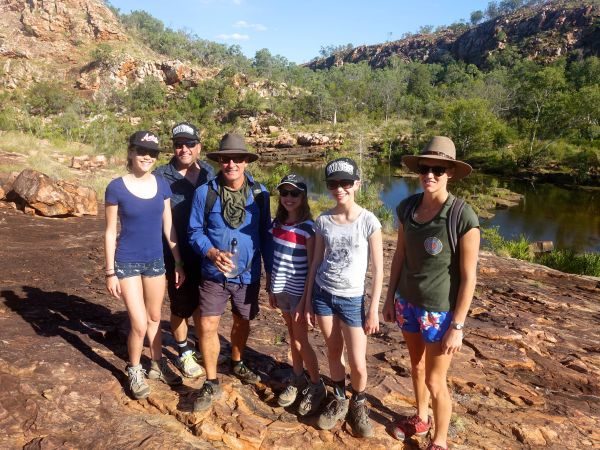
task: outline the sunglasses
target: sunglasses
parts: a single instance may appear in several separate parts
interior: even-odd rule
[[[157,158],[159,154],[158,150],[147,149],[145,148],[137,147],[136,146],[135,151],[138,156],[149,156],[153,158]]]
[[[184,146],[188,148],[192,148],[199,144],[197,140],[188,140],[186,141],[178,141],[174,142],[174,145],[175,149],[180,149],[184,147]]]
[[[219,156],[217,161],[221,164],[227,164],[231,161],[232,161],[236,164],[240,164],[246,160],[246,156],[235,156],[231,157],[223,156]]]
[[[290,196],[294,198],[298,198],[302,193],[302,191],[298,190],[290,190],[280,189],[279,191],[280,197],[285,197]]]
[[[433,166],[419,165],[418,168],[418,173],[422,175],[426,175],[430,173],[431,172],[434,176],[438,177],[446,173],[447,168],[442,166]]]
[[[334,190],[339,188],[337,187],[341,187],[343,189],[348,189],[352,187],[356,181],[352,180],[328,180],[327,182],[326,180],[326,185],[329,190]]]

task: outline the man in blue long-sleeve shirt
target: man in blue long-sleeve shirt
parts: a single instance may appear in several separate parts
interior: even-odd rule
[[[200,321],[200,344],[206,371],[206,379],[194,404],[194,411],[207,410],[222,391],[216,376],[217,360],[220,348],[218,333],[219,322],[228,301],[232,301],[233,323],[231,333],[231,362],[233,374],[246,383],[258,383],[261,378],[246,366],[242,359],[250,328],[250,321],[256,317],[259,309],[258,301],[261,271],[261,255],[264,263],[268,286],[272,264],[271,239],[269,232],[270,220],[269,193],[246,172],[247,165],[259,158],[257,154],[248,152],[243,137],[230,133],[222,137],[218,152],[208,153],[207,157],[219,163],[220,169],[216,177],[196,190],[193,201],[188,233],[189,242],[195,251],[203,257],[198,314]],[[237,264],[233,264],[230,249],[234,240],[237,244]]]

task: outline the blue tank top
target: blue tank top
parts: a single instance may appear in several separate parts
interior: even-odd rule
[[[106,188],[105,197],[105,203],[118,206],[118,215],[121,227],[117,242],[115,260],[121,262],[150,262],[163,256],[162,243],[162,217],[164,209],[164,200],[170,198],[171,192],[168,184],[161,176],[155,176],[157,184],[157,193],[153,198],[145,199],[136,196],[127,189],[122,177],[112,180]]]

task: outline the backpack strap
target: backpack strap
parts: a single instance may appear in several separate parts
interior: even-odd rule
[[[207,191],[205,203],[204,214],[204,223],[203,221],[204,228],[204,233],[207,234],[208,224],[208,219],[209,215],[213,208],[215,203],[218,196],[217,191],[213,188],[212,182],[208,182],[207,187]]]
[[[451,252],[453,256],[457,253],[458,245],[458,222],[463,210],[465,206],[465,200],[458,198],[454,198],[453,202],[449,209],[448,213],[447,224],[447,229]]]
[[[207,191],[204,212],[204,229],[205,235],[207,230],[208,217],[214,206],[216,202],[218,196],[218,192],[214,189],[213,184],[209,181]],[[262,190],[259,183],[254,183],[251,189],[252,194],[259,208],[260,219],[264,216],[265,198],[264,192]]]

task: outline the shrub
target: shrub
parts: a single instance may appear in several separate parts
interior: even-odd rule
[[[590,253],[576,254],[571,250],[554,250],[554,251],[540,255],[536,262],[564,272],[591,276],[600,277],[600,253]]]

